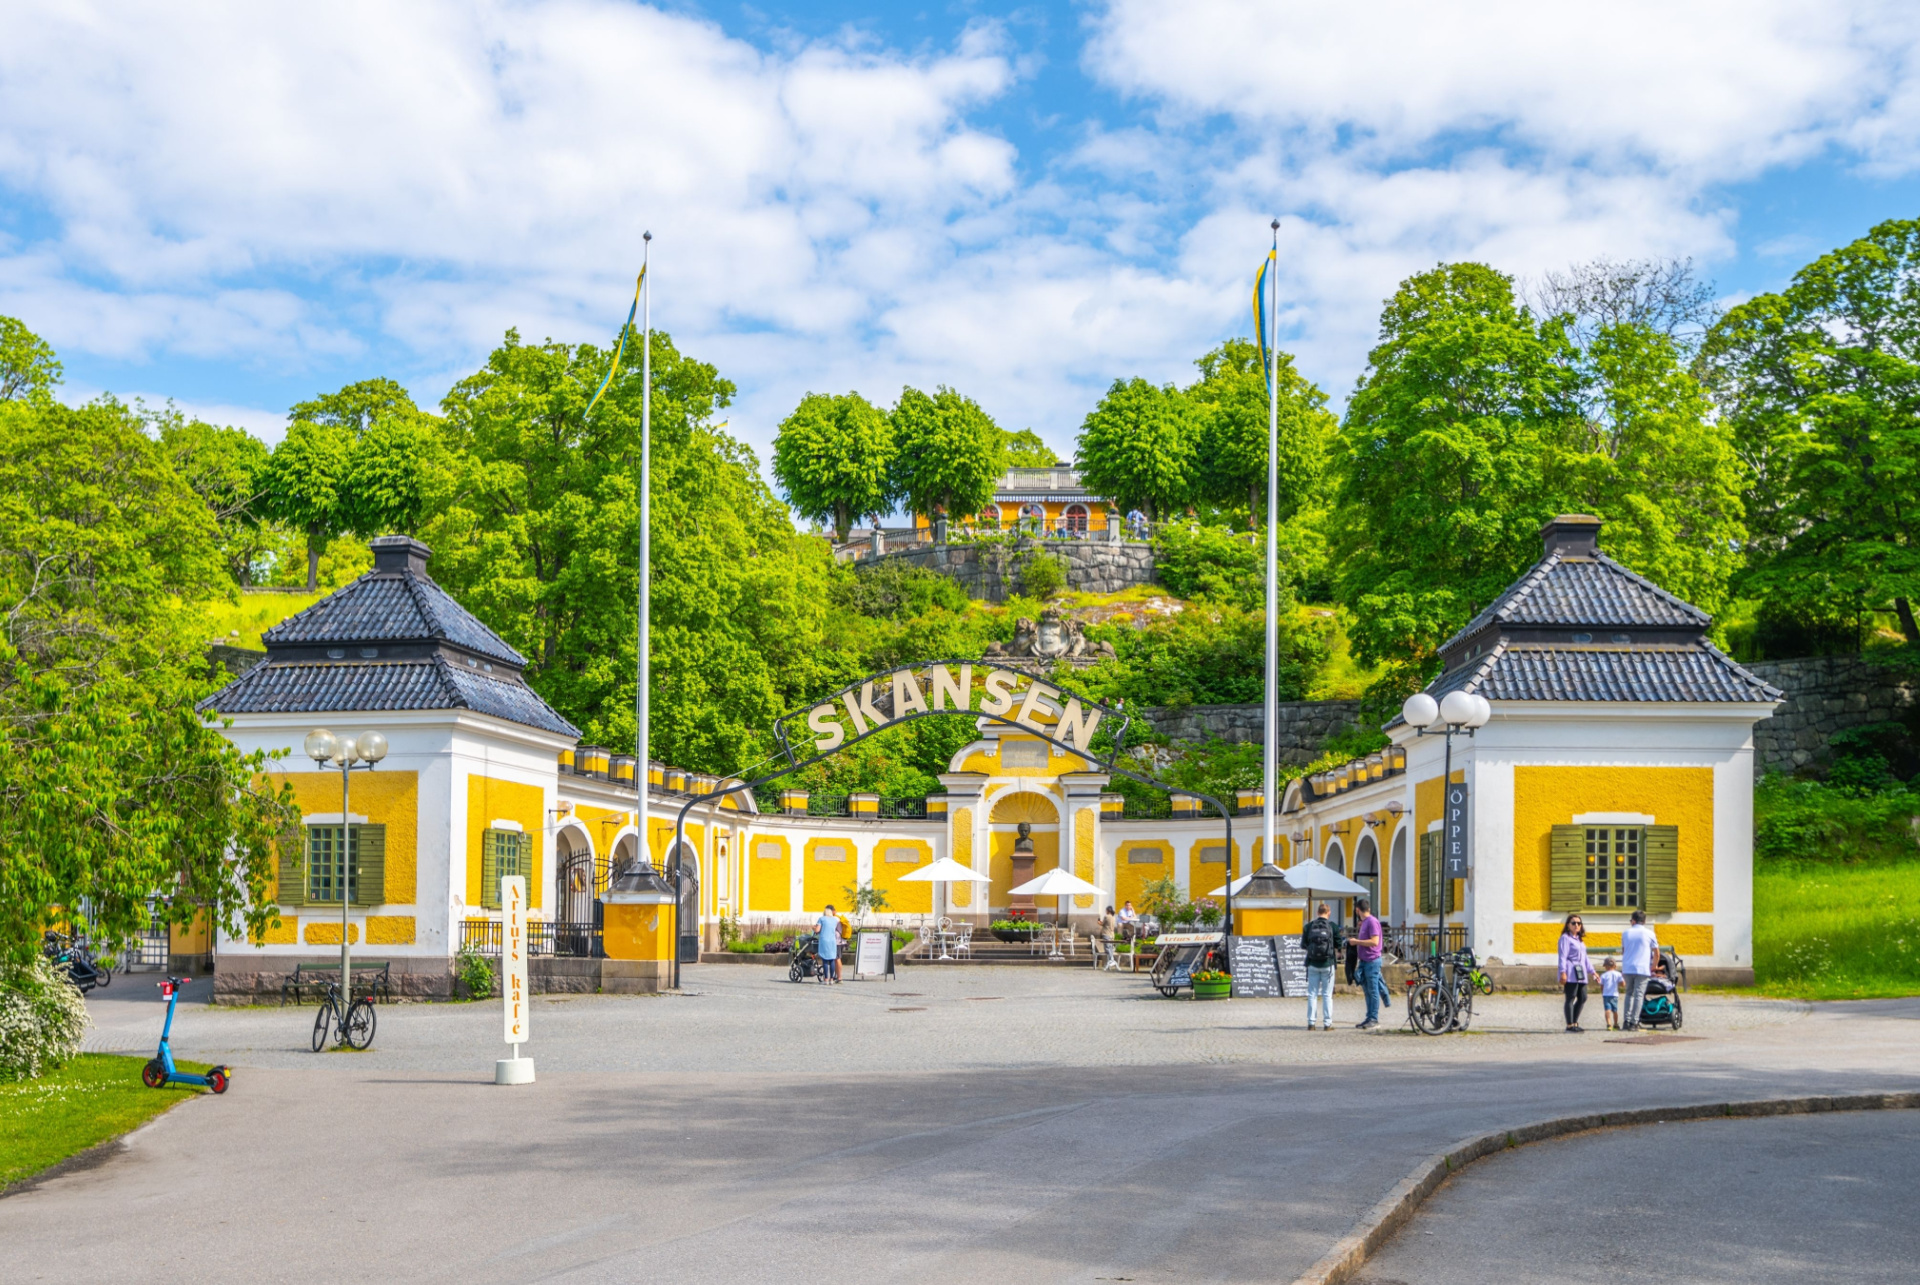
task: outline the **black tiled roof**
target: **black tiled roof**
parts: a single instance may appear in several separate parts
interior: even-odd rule
[[[580,731],[554,712],[537,694],[519,682],[470,671],[441,657],[412,661],[378,662],[270,662],[256,666],[199,705],[226,715],[257,713],[316,713],[415,710],[468,710],[577,739]]]
[[[1686,645],[1587,645],[1501,642],[1477,661],[1455,668],[1426,689],[1437,698],[1457,689],[1473,692],[1493,701],[1769,702],[1782,700],[1783,693],[1752,674],[1704,641]]]
[[[1706,629],[1712,617],[1601,553],[1572,557],[1556,551],[1548,555],[1443,645],[1442,652],[1497,622],[1504,625],[1539,626]]]
[[[263,633],[262,640],[270,652],[277,645],[340,644],[406,641],[443,641],[484,657],[522,668],[526,660],[425,575],[411,571],[374,570]]]

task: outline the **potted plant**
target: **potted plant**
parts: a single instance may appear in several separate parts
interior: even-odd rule
[[[1205,969],[1193,973],[1191,979],[1194,998],[1198,1000],[1213,1000],[1231,998],[1231,978],[1228,973],[1215,969]]]
[[[1037,926],[1033,921],[1022,919],[994,920],[989,926],[989,931],[1000,941],[1014,944],[1025,943],[1032,939],[1034,931]]]

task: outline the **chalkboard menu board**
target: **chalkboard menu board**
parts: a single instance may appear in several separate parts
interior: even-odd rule
[[[1272,939],[1278,956],[1280,976],[1283,992],[1288,997],[1304,997],[1307,992],[1307,964],[1305,951],[1296,936],[1279,936]]]
[[[1231,939],[1231,967],[1233,996],[1237,998],[1279,998],[1283,995],[1275,950],[1276,938],[1262,936],[1236,936]]]

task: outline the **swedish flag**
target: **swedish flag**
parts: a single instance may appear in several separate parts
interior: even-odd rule
[[[595,393],[583,415],[591,412],[612,381],[619,369],[624,350],[625,339],[632,328],[639,304],[646,271],[644,266],[637,279],[635,295],[627,318],[621,329],[611,367],[606,377]]]

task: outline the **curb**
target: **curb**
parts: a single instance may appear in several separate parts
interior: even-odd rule
[[[1367,1261],[1451,1174],[1478,1160],[1507,1149],[1587,1131],[1700,1119],[1758,1117],[1885,1109],[1920,1109],[1920,1091],[1850,1095],[1827,1095],[1639,1109],[1561,1117],[1480,1134],[1424,1160],[1386,1195],[1357,1225],[1292,1285],[1340,1285],[1353,1279]]]

